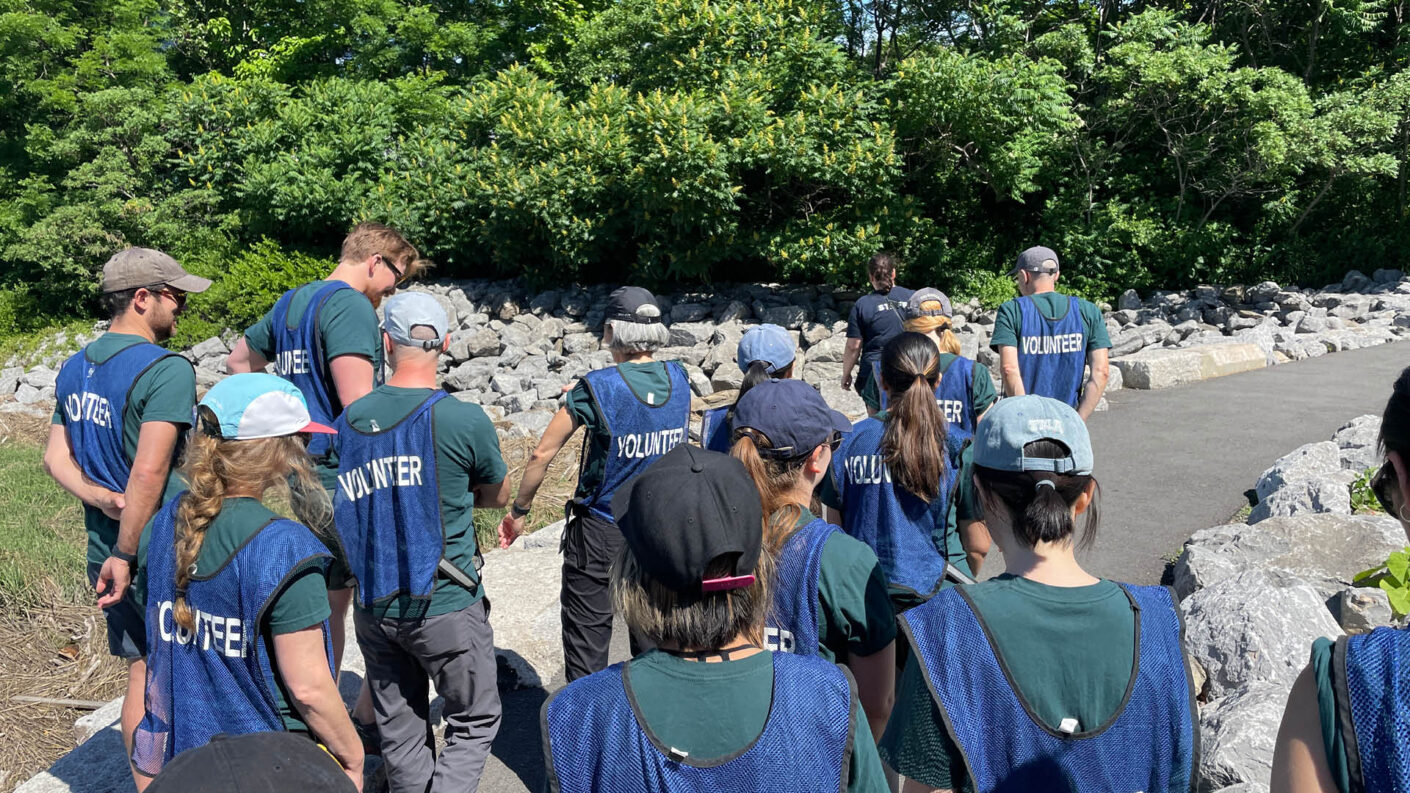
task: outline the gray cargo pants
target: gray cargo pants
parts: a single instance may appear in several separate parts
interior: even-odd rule
[[[377,618],[355,609],[355,634],[364,655],[391,793],[461,793],[475,790],[502,720],[493,638],[483,599],[464,610],[418,619]],[[437,693],[444,698],[445,746],[438,759],[429,719],[429,681],[434,682]]]

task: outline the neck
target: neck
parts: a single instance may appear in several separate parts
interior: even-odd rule
[[[133,311],[127,311],[110,322],[109,332],[140,336],[151,342],[156,342],[155,334],[145,321]]]
[[[1063,587],[1089,586],[1099,581],[1088,573],[1076,561],[1072,542],[1058,543],[1043,542],[1031,548],[1023,546],[1016,542],[1005,543],[1001,549],[1004,555],[1006,570],[1009,574],[1052,586]]]
[[[1039,284],[1035,283],[1030,288],[1031,290],[1029,294],[1032,295],[1055,292],[1055,284],[1050,282],[1051,283]]]
[[[392,372],[386,381],[387,385],[403,388],[436,388],[437,368],[436,363],[427,364],[423,362],[399,362],[394,364]]]
[[[784,495],[784,504],[794,504],[806,510],[810,510],[815,487],[817,483],[800,476],[800,478],[791,491]]]
[[[629,355],[614,353],[614,358],[617,363],[645,363],[653,361],[653,354],[649,352],[638,352]]]
[[[748,638],[741,634],[719,648],[707,648],[683,647],[672,641],[663,641],[658,644],[659,649],[672,653],[720,653],[728,651],[730,656],[730,660],[739,660],[763,652],[762,648],[753,645]],[[718,663],[726,660],[720,655],[709,655],[704,657],[690,660],[707,663]]]
[[[340,281],[359,291],[363,291],[367,279],[366,274],[366,269],[356,262],[341,261],[324,280],[329,281]]]
[[[246,489],[237,488],[227,490],[224,497],[227,499],[236,498],[251,498],[257,500],[261,500],[264,494],[264,489]]]

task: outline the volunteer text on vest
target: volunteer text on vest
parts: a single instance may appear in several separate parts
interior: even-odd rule
[[[1085,347],[1084,337],[1082,333],[1071,333],[1053,336],[1025,336],[1021,338],[1022,350],[1025,354],[1062,354],[1083,351]]]
[[[420,456],[412,455],[393,455],[370,460],[361,466],[338,475],[338,481],[348,499],[355,500],[368,496],[374,491],[389,487],[417,487],[423,484],[422,470],[423,462]]]
[[[686,431],[683,427],[649,432],[623,435],[618,438],[617,457],[642,458],[663,455],[684,441]]]

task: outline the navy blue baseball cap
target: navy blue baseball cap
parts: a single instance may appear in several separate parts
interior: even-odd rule
[[[801,380],[771,380],[758,384],[740,397],[734,408],[732,431],[748,428],[766,437],[771,445],[770,449],[759,449],[761,456],[780,458],[794,458],[808,453],[831,438],[833,434],[850,432],[854,427],[844,414],[830,408],[816,389]]]
[[[1088,475],[1092,473],[1094,460],[1088,431],[1085,423],[1072,407],[1061,401],[1037,395],[1002,398],[992,406],[976,428],[973,444],[973,465],[1010,472],[1044,471],[1066,474]],[[1069,456],[1055,459],[1027,457],[1023,451],[1028,444],[1040,440],[1058,441],[1069,450]]]
[[[790,365],[796,358],[796,347],[791,336],[784,328],[774,324],[763,324],[747,329],[737,347],[737,364],[742,372],[747,372],[750,364],[755,361],[760,361],[766,364],[767,373],[774,374]]]

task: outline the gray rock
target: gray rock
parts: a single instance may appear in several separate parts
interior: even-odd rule
[[[1325,317],[1321,317],[1310,314],[1307,314],[1300,319],[1296,329],[1298,333],[1319,333],[1327,330],[1327,321]]]
[[[700,303],[677,303],[671,308],[670,317],[672,324],[679,323],[698,322],[710,316],[710,306]]]
[[[555,317],[544,317],[541,322],[538,331],[540,336],[544,339],[550,341],[556,341],[562,338],[565,332],[566,323],[562,319]]]
[[[830,325],[817,322],[806,323],[802,328],[800,336],[804,346],[809,349],[832,336],[833,332]]]
[[[1139,310],[1142,306],[1142,302],[1138,293],[1132,289],[1127,289],[1119,296],[1116,307],[1120,310]]]
[[[711,385],[714,390],[738,389],[743,383],[744,376],[737,366],[732,363],[728,365],[720,364],[711,375]]]
[[[536,410],[505,413],[501,420],[521,429],[526,437],[537,437],[546,429],[554,414],[548,411]]]
[[[841,363],[846,344],[845,335],[835,334],[807,348],[809,361],[818,363],[827,362]],[[965,339],[974,337],[968,334],[964,334],[961,339],[962,347]]]
[[[1341,630],[1325,607],[1325,597],[1289,572],[1251,569],[1198,591],[1182,603],[1187,628],[1186,651],[1208,671],[1206,700],[1218,699],[1248,684],[1271,683],[1282,685],[1284,693],[1298,672],[1306,665],[1308,649],[1315,638],[1341,636]]]
[[[525,387],[524,378],[514,373],[498,372],[490,377],[490,389],[497,393],[507,395],[517,394],[523,391]]]
[[[834,409],[839,411],[855,421],[866,416],[866,407],[860,396],[853,389],[843,390],[840,385],[838,377],[833,377],[821,382],[818,386],[821,394],[828,405]]]
[[[1286,685],[1265,683],[1244,687],[1205,708],[1200,720],[1201,744],[1199,775],[1201,790],[1215,790],[1234,785],[1264,785],[1269,781],[1277,734],[1288,695]]]
[[[38,388],[26,383],[21,383],[18,387],[15,393],[15,400],[21,404],[28,405],[32,405],[41,401],[43,397],[42,391]]]
[[[468,357],[475,358],[497,356],[503,351],[504,347],[500,334],[486,327],[482,327],[471,334],[466,338],[466,352]]]
[[[504,408],[506,414],[513,414],[532,410],[540,400],[539,395],[532,391],[523,391],[511,394],[502,394],[494,402]]]
[[[13,394],[19,385],[24,372],[23,367],[7,367],[0,370],[0,396]]]
[[[589,353],[599,349],[599,340],[596,335],[589,333],[569,333],[564,336],[562,348],[565,355],[570,355],[582,353]]]
[[[475,389],[482,390],[488,387],[489,376],[498,370],[499,358],[478,358],[459,365],[448,371],[442,378],[442,382],[450,391],[465,391]]]
[[[578,318],[584,317],[592,307],[594,302],[592,295],[585,290],[579,289],[566,293],[560,297],[560,303],[564,313],[571,317]]]
[[[658,350],[654,356],[655,360],[676,360],[699,367],[710,350],[709,346],[703,345],[686,347],[682,346],[667,347]]]
[[[1244,302],[1251,303],[1259,303],[1267,301],[1272,301],[1282,291],[1277,283],[1270,281],[1264,281],[1248,289],[1244,297]]]
[[[556,290],[549,290],[536,295],[529,303],[529,309],[536,314],[542,315],[551,313],[556,310],[559,304],[561,293]]]
[[[1339,470],[1321,477],[1291,482],[1275,491],[1255,505],[1247,520],[1250,526],[1272,517],[1291,516],[1310,513],[1351,514],[1350,487],[1359,474],[1348,470]]]
[[[1348,587],[1335,594],[1328,603],[1328,607],[1341,628],[1348,634],[1356,634],[1368,632],[1377,627],[1393,625],[1394,617],[1387,593],[1378,588],[1360,587]]]
[[[208,357],[228,355],[229,351],[223,340],[218,337],[211,337],[197,344],[191,348],[190,353],[196,360],[201,360]]]
[[[1108,381],[1104,393],[1120,390],[1124,387],[1124,376],[1120,368],[1116,367],[1108,367]]]
[[[48,769],[37,774],[15,788],[16,793],[131,793],[135,790],[118,724],[114,721],[60,759]]]
[[[1144,348],[1147,344],[1145,336],[1138,328],[1131,328],[1123,331],[1112,339],[1112,346],[1109,353],[1111,357],[1130,355]]]
[[[1381,424],[1381,418],[1374,415],[1364,415],[1354,419],[1337,430],[1332,439],[1339,449],[1342,466],[1347,469],[1360,472],[1379,465],[1381,460],[1377,445],[1377,440]]]
[[[1377,284],[1385,284],[1394,283],[1400,281],[1404,278],[1404,271],[1397,269],[1378,269],[1373,272],[1372,277]]]
[[[715,389],[710,377],[704,374],[703,370],[694,366],[687,366],[686,371],[692,390],[697,396],[707,396],[714,393]]]
[[[1360,292],[1365,291],[1375,285],[1374,281],[1359,270],[1350,270],[1344,277],[1340,287],[1342,292]]]
[[[722,323],[741,321],[750,318],[753,314],[752,310],[748,304],[737,300],[731,300],[721,309],[716,311],[715,318],[717,322]]]
[[[1292,482],[1319,478],[1342,469],[1338,445],[1329,440],[1305,445],[1279,459],[1261,475],[1255,487],[1259,501],[1265,499],[1275,491]]]
[[[1268,785],[1258,782],[1246,782],[1222,788],[1215,793],[1269,793],[1270,789]]]
[[[812,318],[810,309],[804,306],[788,305],[768,308],[760,315],[763,322],[778,325],[787,329],[798,329]]]
[[[559,524],[520,538],[507,550],[494,550],[484,554],[484,564],[481,573],[487,595],[493,602],[496,651],[515,675],[519,688],[549,687],[562,677],[562,646],[559,595],[561,587],[561,561],[557,553],[562,528]],[[543,431],[539,429],[530,431],[535,436]],[[515,426],[527,426],[520,422]]]
[[[691,347],[710,343],[716,333],[716,328],[712,323],[704,322],[678,322],[670,326],[670,346]]]
[[[42,389],[46,387],[52,387],[56,384],[57,372],[44,367],[37,367],[21,377],[21,383],[31,386],[37,389]]]

